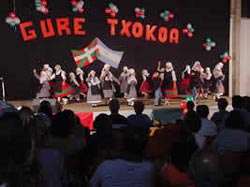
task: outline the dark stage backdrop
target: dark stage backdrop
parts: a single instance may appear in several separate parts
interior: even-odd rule
[[[23,40],[19,27],[15,29],[11,27],[4,21],[8,14],[13,8],[13,1],[6,0],[2,0],[0,4],[0,19],[1,35],[0,34],[1,50],[0,77],[5,77],[7,100],[26,99],[34,98],[37,87],[37,81],[33,76],[32,69],[35,68],[40,69],[44,63],[49,63],[53,68],[55,64],[60,64],[66,72],[74,71],[76,66],[71,54],[71,49],[80,49],[86,47],[95,37],[99,37],[107,46],[114,50],[121,51],[125,51],[118,70],[113,69],[114,75],[118,75],[124,65],[135,68],[138,76],[142,68],[146,68],[151,72],[156,68],[158,59],[164,62],[169,61],[173,63],[179,82],[181,78],[181,72],[187,64],[193,65],[194,61],[199,60],[203,67],[209,66],[212,70],[214,66],[219,60],[219,55],[229,50],[229,34],[230,4],[230,0],[211,0],[207,1],[195,0],[178,0],[170,1],[156,0],[152,1],[144,0],[112,0],[118,6],[119,11],[116,17],[118,24],[115,36],[110,36],[110,26],[106,20],[111,17],[105,14],[105,9],[108,5],[109,1],[95,0],[86,0],[83,14],[72,12],[71,5],[69,0],[48,0],[49,13],[46,15],[36,11],[34,5],[34,0],[17,0],[15,5],[16,13],[20,18],[22,22],[31,21],[33,25],[31,28],[35,30],[37,35],[36,39],[28,41]],[[129,37],[119,35],[122,19],[129,21],[142,23],[144,27],[148,24],[158,26],[156,27],[177,28],[179,31],[179,39],[178,44],[169,43],[169,40],[163,43],[156,41],[145,41],[145,35],[141,38]],[[71,26],[74,17],[82,17],[86,20],[83,25],[86,35],[82,36],[68,35],[58,36],[58,33],[53,37],[43,38],[40,29],[40,20],[51,18],[56,33],[55,18],[69,18]],[[209,52],[202,48],[202,41],[209,36],[216,42],[216,47]],[[159,16],[162,10],[170,10],[176,16],[166,24]],[[193,38],[186,37],[181,31],[190,22],[195,29]],[[145,19],[136,18],[134,11],[135,7],[144,7],[146,10]],[[103,66],[103,62],[97,61],[85,68],[86,73],[93,68],[99,72]],[[226,76],[225,85],[228,90],[228,64],[226,64],[224,70]]]

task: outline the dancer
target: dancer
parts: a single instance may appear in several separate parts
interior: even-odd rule
[[[195,102],[198,97],[199,93],[201,89],[201,68],[202,68],[199,61],[196,61],[193,66],[191,70],[190,81],[190,88],[192,91],[193,102],[194,100]]]
[[[66,81],[66,75],[65,71],[62,70],[60,65],[57,64],[55,67],[55,73],[51,76],[51,80],[55,80],[54,97],[57,98],[58,102],[60,102],[62,98],[63,104],[67,104],[68,101],[67,96],[68,96],[74,92],[74,90],[69,85]]]
[[[129,106],[133,106],[134,104],[135,99],[136,101],[137,95],[137,89],[136,91],[137,80],[135,76],[135,70],[131,68],[128,71],[129,74],[128,79],[127,95],[127,101]]]
[[[69,96],[70,100],[76,99],[74,100],[79,101],[80,101],[80,93],[79,95],[80,91],[80,85],[76,79],[76,77],[74,73],[75,72],[70,72],[69,74],[69,78],[70,80],[69,81],[70,85],[73,89],[74,90],[72,94]]]
[[[79,89],[79,94],[83,96],[83,99],[87,98],[86,97],[86,93],[88,92],[88,88],[85,82],[84,81],[84,72],[81,68],[77,67],[76,70],[76,81],[78,82],[79,86],[78,85]]]
[[[204,74],[204,87],[203,85],[204,93],[204,98],[207,98],[209,93],[210,93],[211,82],[212,80],[212,75],[210,67],[206,67]]]
[[[165,65],[164,74],[164,76],[162,84],[162,89],[164,94],[165,100],[165,105],[168,105],[169,103],[169,99],[178,97],[177,96],[177,87],[176,82],[177,80],[176,75],[171,62],[167,62]],[[162,70],[160,68],[161,64],[162,63],[158,62],[158,71]]]
[[[116,90],[113,82],[117,82],[115,83],[120,84],[118,79],[114,76],[113,75],[110,71],[110,65],[106,64],[105,64],[102,71],[100,78],[102,86],[104,98],[105,100],[106,105],[110,99],[111,100],[114,96],[114,93]]]
[[[154,105],[156,106],[160,106],[161,104],[161,99],[162,95],[161,88],[162,78],[161,80],[160,73],[157,71],[153,73],[152,78],[153,87],[154,93]]]
[[[213,70],[214,82],[213,86],[214,94],[214,100],[217,101],[220,97],[220,96],[224,94],[224,88],[223,81],[225,77],[225,75],[224,75],[222,70],[223,66],[224,66],[222,62],[218,62],[220,63],[216,64],[215,68]]]
[[[190,92],[190,81],[191,69],[190,65],[186,65],[185,69],[182,73],[182,74],[181,78],[182,76],[181,87],[181,91],[186,92],[184,93],[189,94]]]
[[[150,83],[150,77],[149,77],[150,75],[148,71],[149,70],[143,69],[142,71],[142,75],[143,81],[140,86],[139,93],[141,93],[144,97],[145,99],[149,97],[149,93],[150,94],[152,93],[152,89]]]
[[[129,67],[125,66],[124,65],[123,70],[119,77],[120,85],[120,92],[125,99],[126,97],[126,95],[128,83],[127,78],[128,80],[128,68]]]
[[[96,77],[96,72],[93,70],[91,70],[86,80],[87,83],[89,88],[87,94],[87,103],[88,103],[92,105],[92,107],[96,107],[98,103],[101,103],[102,101],[101,88],[100,90],[101,86],[100,83],[101,85],[101,83],[97,76]]]
[[[44,65],[42,70],[41,71],[39,76],[36,69],[33,69],[33,73],[35,77],[39,80],[40,86],[39,85],[39,90],[36,95],[36,98],[49,98],[50,96],[50,87],[48,74],[46,73],[47,69],[47,66]]]

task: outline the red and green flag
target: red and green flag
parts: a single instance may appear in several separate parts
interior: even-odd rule
[[[94,62],[100,54],[100,52],[98,46],[98,41],[96,37],[86,48],[78,50],[71,50],[74,59],[77,66],[81,68],[86,66]]]

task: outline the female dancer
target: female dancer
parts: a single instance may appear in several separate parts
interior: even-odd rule
[[[139,92],[143,95],[144,95],[144,98],[148,98],[150,96],[148,95],[152,93],[152,88],[150,87],[152,87],[150,83],[150,77],[149,77],[150,75],[148,71],[149,70],[143,69],[142,71],[142,75],[143,81],[140,86]]]
[[[128,70],[129,75],[128,77],[128,81],[127,96],[127,101],[129,106],[133,106],[134,104],[134,100],[136,100],[137,96],[137,89],[136,91],[137,80],[135,76],[135,70],[131,68],[131,69]]]
[[[92,107],[96,107],[98,103],[101,103],[102,101],[101,88],[100,90],[101,86],[100,83],[101,85],[101,83],[97,76],[96,77],[96,72],[93,70],[91,70],[86,80],[87,83],[89,88],[87,94],[87,103],[88,103],[92,105]]]

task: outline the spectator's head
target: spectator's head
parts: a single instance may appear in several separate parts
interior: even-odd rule
[[[22,106],[20,110],[19,109],[19,114],[21,118],[23,126],[28,127],[30,127],[30,125],[34,125],[34,114],[31,108],[30,108],[26,106]]]
[[[248,96],[244,96],[243,99],[243,105],[244,109],[248,112],[250,112],[250,97]]]
[[[134,110],[137,115],[139,115],[143,113],[144,109],[144,107],[145,107],[143,102],[141,101],[136,101],[134,104]]]
[[[118,114],[120,107],[119,100],[117,99],[112,99],[109,103],[109,107],[111,114]]]
[[[236,95],[232,97],[232,107],[235,109],[241,109],[242,107],[242,97],[240,95]]]
[[[221,110],[226,110],[227,105],[228,107],[228,102],[225,98],[221,98],[219,99],[217,105],[218,103],[218,109]]]
[[[71,134],[73,126],[71,123],[71,121],[67,113],[65,112],[58,112],[53,119],[51,127],[51,133],[54,137],[55,136],[63,138],[66,138]]]
[[[7,169],[7,168],[4,167],[17,166],[14,164],[23,164],[27,159],[28,158],[31,146],[31,141],[29,133],[27,130],[27,128],[23,127],[22,122],[20,115],[16,112],[11,112],[9,113],[5,113],[0,119],[0,148],[1,152],[0,157],[0,161],[1,171],[4,171],[1,169]],[[8,170],[9,171],[14,168],[8,168]]]
[[[45,113],[48,117],[52,118],[52,113],[53,115],[51,103],[49,101],[45,100],[43,100],[40,104],[38,112],[40,112]]]
[[[194,102],[192,101],[188,101],[186,105],[186,106],[188,110],[189,111],[193,111],[195,106]]]
[[[198,132],[200,130],[201,126],[201,119],[199,115],[194,111],[188,111],[185,116],[184,119],[184,123],[183,121],[184,125],[185,125],[193,132]]]
[[[106,114],[102,113],[103,114],[100,114],[95,118],[94,123],[94,127],[96,131],[96,133],[101,134],[111,134],[112,132],[112,121],[111,117]]]
[[[125,146],[130,156],[131,156],[138,161],[140,161],[143,157],[146,144],[148,139],[148,135],[145,131],[140,128],[132,128],[128,127],[125,132],[124,140]]]
[[[207,118],[209,113],[209,109],[207,105],[200,105],[198,106],[197,106],[196,110],[198,114],[201,118]]]
[[[197,186],[198,187],[219,187],[222,181],[223,177],[223,173],[222,169],[223,167],[221,158],[219,154],[213,151],[209,150],[201,150],[203,151],[196,152],[193,156],[190,162],[190,173],[194,180]]]
[[[236,129],[243,129],[244,127],[244,119],[242,115],[242,112],[238,110],[235,110],[231,111],[226,121],[225,127],[227,128]]]

